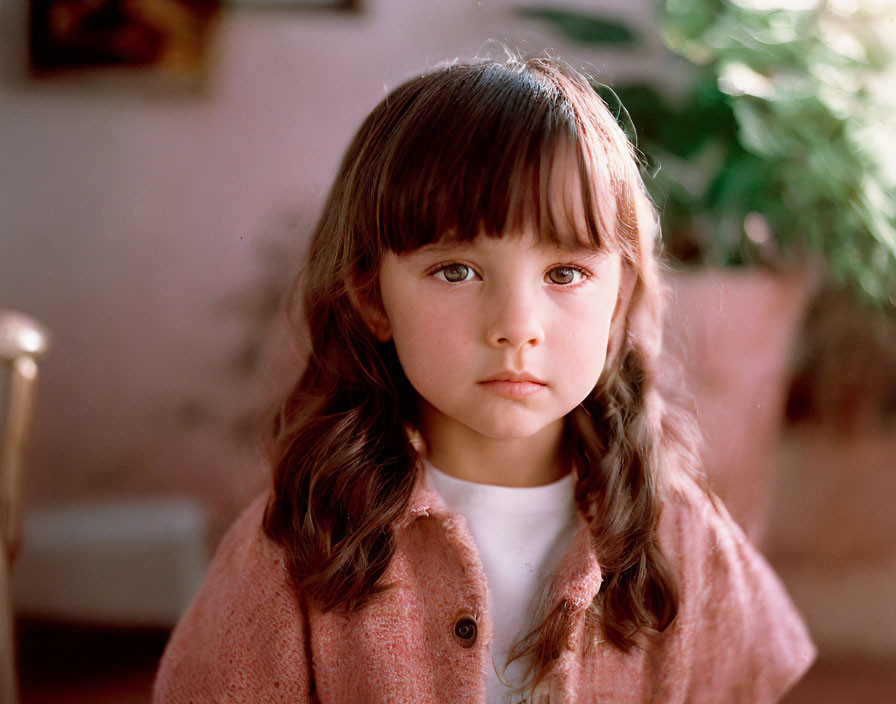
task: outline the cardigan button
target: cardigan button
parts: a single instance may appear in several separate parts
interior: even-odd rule
[[[472,647],[476,642],[478,629],[476,621],[468,617],[463,617],[456,621],[454,628],[454,636],[461,647],[468,648]]]

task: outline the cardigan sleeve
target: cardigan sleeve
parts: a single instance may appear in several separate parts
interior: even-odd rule
[[[204,584],[174,631],[163,655],[153,690],[153,704],[214,703],[266,704],[278,702],[300,704],[312,701],[312,680],[306,649],[305,626],[300,603],[292,586],[279,549],[263,533],[260,525],[266,497],[259,497],[240,517],[224,538],[210,566]]]
[[[811,665],[816,653],[804,623],[772,568],[746,537],[721,504],[715,505],[695,484],[679,495],[663,516],[660,533],[664,551],[681,575],[681,597],[678,616],[673,627],[678,671],[685,674],[677,684],[682,687],[683,701],[694,703],[724,702],[758,704],[776,702],[792,687]]]

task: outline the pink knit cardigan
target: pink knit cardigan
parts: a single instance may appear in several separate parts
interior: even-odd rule
[[[396,533],[396,552],[385,578],[393,587],[351,617],[324,612],[297,597],[287,573],[281,548],[265,537],[260,526],[266,497],[256,499],[231,529],[219,548],[203,587],[174,632],[163,657],[154,690],[155,704],[174,703],[431,703],[485,704],[486,670],[492,666],[489,650],[491,627],[486,605],[486,583],[477,550],[462,517],[449,513],[438,496],[421,485]],[[812,663],[815,653],[807,631],[776,576],[723,509],[716,509],[695,485],[689,484],[666,500],[660,527],[661,548],[680,576],[681,603],[677,618],[665,633],[626,654],[601,640],[587,642],[583,612],[600,588],[601,573],[584,520],[560,567],[549,597],[552,603],[562,600],[573,613],[575,626],[568,648],[557,657],[536,703],[620,702],[759,704],[778,700]]]

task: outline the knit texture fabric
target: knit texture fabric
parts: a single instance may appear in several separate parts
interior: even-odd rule
[[[203,586],[175,630],[163,656],[154,689],[154,703],[225,703],[430,703],[485,704],[491,628],[482,565],[463,518],[448,512],[438,495],[421,484],[396,532],[396,553],[383,581],[392,586],[365,608],[348,616],[324,612],[297,596],[286,569],[281,548],[265,537],[260,526],[266,497],[258,497],[235,523],[219,547]],[[723,508],[716,509],[698,487],[688,480],[666,499],[660,525],[661,548],[680,578],[680,612],[670,628],[625,654],[585,628],[585,611],[601,585],[601,572],[584,519],[559,567],[547,602],[565,601],[575,617],[570,647],[555,660],[534,704],[608,703],[757,704],[777,701],[810,666],[816,652],[804,625],[775,574]],[[474,642],[458,638],[457,623],[476,623]]]

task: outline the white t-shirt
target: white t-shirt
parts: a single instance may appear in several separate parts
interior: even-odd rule
[[[494,629],[491,651],[494,667],[487,679],[487,704],[505,704],[510,701],[511,688],[521,684],[526,665],[517,659],[504,670],[510,646],[534,627],[537,608],[560,560],[568,549],[577,526],[577,511],[574,499],[574,479],[572,473],[550,484],[536,487],[508,487],[474,483],[449,476],[426,462],[428,485],[441,496],[449,510],[466,518],[467,526],[478,548],[486,576],[489,611]],[[498,672],[510,686],[501,683]]]

